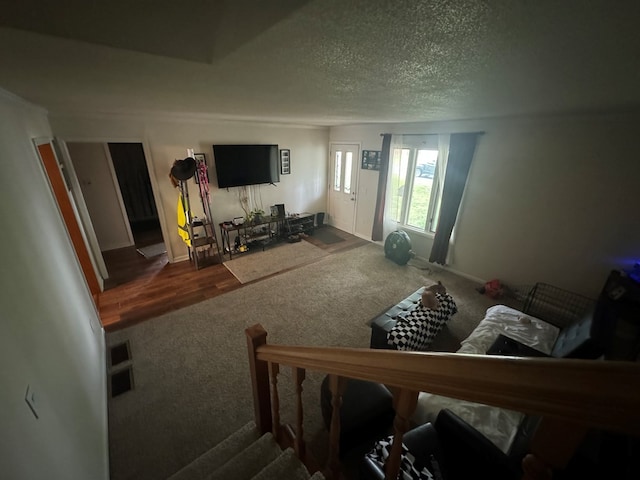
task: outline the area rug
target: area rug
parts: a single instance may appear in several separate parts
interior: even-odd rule
[[[287,270],[297,266],[309,263],[328,255],[326,251],[319,248],[307,242],[300,242],[294,243],[286,243],[267,248],[263,251],[245,254],[232,260],[224,262],[225,267],[243,284]]]
[[[146,258],[152,258],[167,252],[166,251],[165,243],[161,242],[147,246],[137,249],[137,252]]]
[[[344,241],[345,239],[334,233],[328,230],[322,229],[316,229],[313,234],[313,237],[321,241],[326,244],[332,244]]]

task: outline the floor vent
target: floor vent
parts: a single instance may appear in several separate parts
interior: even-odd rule
[[[122,343],[114,346],[110,348],[110,364],[112,367],[127,361],[131,360],[131,356],[129,343],[130,342],[126,341]]]
[[[133,389],[134,385],[133,380],[133,371],[131,350],[129,341],[127,340],[109,348],[109,380],[108,385],[109,393],[111,398],[115,397]]]
[[[133,371],[131,366],[126,368],[110,374],[110,380],[109,384],[110,388],[110,394],[112,398],[127,392],[133,389]]]

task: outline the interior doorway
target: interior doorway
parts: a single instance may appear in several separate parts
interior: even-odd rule
[[[156,244],[164,244],[160,223],[142,144],[138,143],[108,143],[109,150],[125,211],[135,246],[139,249]]]
[[[150,268],[157,269],[168,263],[159,217],[142,143],[67,142],[67,147],[95,232],[108,275],[104,283],[105,290],[147,275]]]

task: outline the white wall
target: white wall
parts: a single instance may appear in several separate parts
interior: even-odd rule
[[[238,188],[218,189],[213,160],[212,145],[216,143],[274,143],[291,150],[291,175],[282,175],[277,186],[260,186],[256,201],[262,200],[263,209],[268,212],[271,205],[283,202],[288,212],[311,212],[326,211],[326,194],[328,150],[328,128],[303,127],[284,125],[234,122],[203,118],[173,116],[169,117],[125,116],[79,116],[50,114],[52,128],[56,135],[67,141],[142,141],[151,162],[150,175],[157,186],[156,199],[165,238],[168,242],[168,249],[175,259],[186,259],[187,250],[177,233],[176,210],[179,192],[170,183],[168,176],[174,160],[185,158],[187,148],[194,148],[195,152],[205,152],[209,166],[212,214],[216,223],[244,215],[238,200]],[[195,183],[190,179],[189,184],[193,214],[201,215],[202,211]]]
[[[107,156],[106,146],[102,143],[86,143],[68,142],[67,146],[92,222],[101,252],[133,245],[127,227],[128,221],[121,202],[115,180],[112,174],[111,160]]]
[[[331,128],[331,142],[362,142],[362,149],[381,149],[381,133],[442,133],[485,130],[478,143],[456,228],[451,268],[472,277],[485,280],[498,278],[513,285],[527,285],[543,281],[590,295],[598,294],[610,269],[628,268],[634,260],[640,259],[640,218],[636,197],[640,166],[637,138],[640,130],[640,115],[588,115],[572,117],[517,118],[417,124],[366,125]],[[431,237],[412,235],[413,247],[419,256],[428,258],[432,242]],[[368,180],[367,188],[374,188],[378,175]]]
[[[0,237],[1,272],[0,293],[2,316],[0,325],[0,476],[17,480],[42,478],[89,479],[108,479],[107,401],[104,333],[32,141],[33,137],[52,136],[45,111],[30,106],[0,89],[0,156],[3,170],[0,176],[0,214],[4,221],[3,233]],[[39,418],[35,418],[24,400],[28,384],[34,394]]]

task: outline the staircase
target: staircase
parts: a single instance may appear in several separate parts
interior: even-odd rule
[[[301,480],[320,480],[325,478],[319,471],[310,476],[306,468],[290,447],[283,451],[277,443],[271,433],[266,433],[261,436],[254,422],[250,422],[170,477],[169,480],[278,480],[282,479]]]

